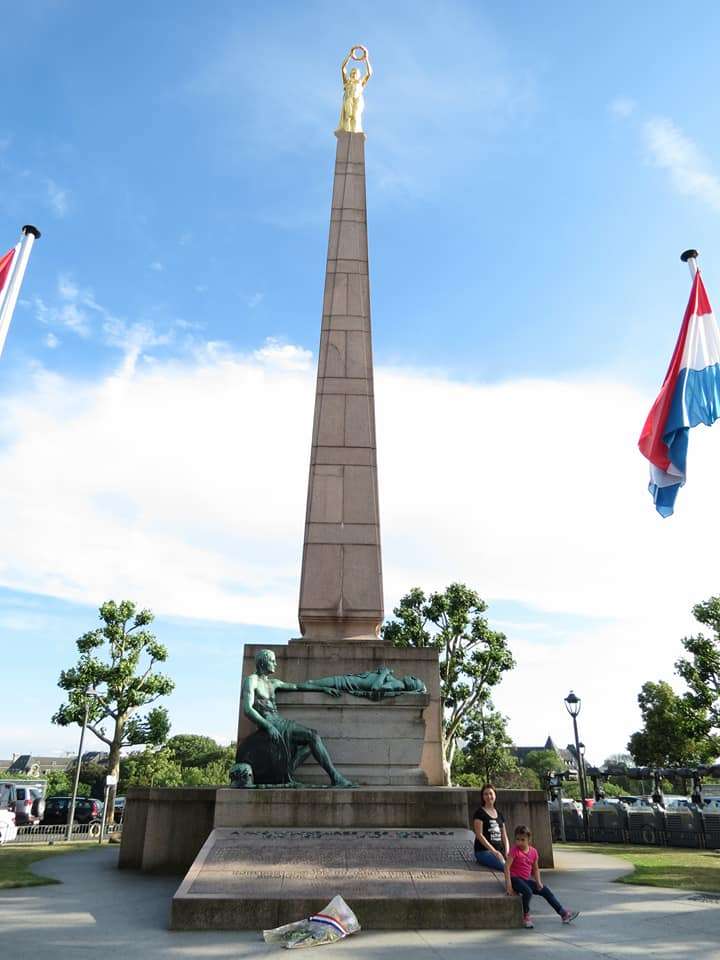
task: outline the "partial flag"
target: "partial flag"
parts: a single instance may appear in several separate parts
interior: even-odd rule
[[[10,250],[0,258],[0,309],[5,298],[9,287],[9,281],[13,266],[17,261],[17,257],[20,247],[20,242],[15,247]]]
[[[0,356],[3,349],[31,250],[34,240],[40,236],[40,232],[33,226],[27,225],[22,228],[23,240],[0,258]]]
[[[710,427],[720,415],[720,333],[699,270],[694,277],[689,300],[673,355],[660,392],[649,413],[639,440],[640,451],[650,462],[650,480],[649,489],[658,512],[664,517],[672,515],[678,490],[685,484],[689,429],[702,423]]]

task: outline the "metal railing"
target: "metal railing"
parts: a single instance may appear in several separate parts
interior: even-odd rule
[[[67,824],[44,825],[35,825],[21,826],[17,828],[17,835],[12,840],[8,840],[6,844],[40,844],[66,842]],[[98,821],[87,824],[74,824],[70,842],[82,842],[95,841],[100,842],[101,825]],[[122,824],[106,824],[103,840],[119,838],[122,832]]]

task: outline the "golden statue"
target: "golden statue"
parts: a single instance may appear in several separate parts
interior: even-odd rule
[[[356,133],[362,133],[362,115],[364,108],[363,89],[372,75],[372,69],[369,59],[367,48],[362,45],[356,45],[351,48],[342,65],[341,70],[344,92],[343,101],[338,128],[338,132],[342,131]],[[365,76],[362,76],[358,68],[351,69],[348,75],[347,66],[351,59],[357,62],[365,62],[366,68]]]

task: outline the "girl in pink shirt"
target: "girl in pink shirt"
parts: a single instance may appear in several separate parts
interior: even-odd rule
[[[531,835],[529,828],[521,825],[514,830],[514,843],[509,852],[505,862],[505,874],[506,890],[508,895],[519,894],[523,902],[523,926],[530,929],[534,926],[529,910],[531,897],[535,894],[544,898],[553,908],[560,917],[563,923],[571,923],[580,913],[563,908],[550,889],[543,884],[540,877],[538,851],[530,845]]]

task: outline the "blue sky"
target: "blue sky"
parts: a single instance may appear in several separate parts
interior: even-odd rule
[[[234,733],[242,642],[293,636],[312,398],[339,94],[338,67],[351,42],[366,43],[374,63],[366,114],[374,346],[378,375],[380,483],[388,612],[405,589],[464,579],[486,596],[518,655],[519,667],[497,696],[519,742],[568,737],[561,700],[571,684],[584,694],[595,758],[621,748],[638,722],[633,698],[644,679],[670,678],[691,603],[718,591],[712,572],[717,435],[697,440],[696,467],[674,518],[663,525],[651,510],[635,439],[670,355],[690,285],[680,250],[698,246],[710,298],[720,296],[717,11],[714,5],[622,4],[367,3],[349,12],[331,3],[162,3],[111,10],[102,4],[41,1],[5,11],[0,57],[13,86],[0,120],[0,248],[11,247],[23,222],[42,229],[1,363],[0,388],[7,417],[0,431],[0,494],[8,522],[0,538],[0,623],[6,660],[0,753],[73,749],[75,737],[45,722],[57,705],[56,677],[105,596],[125,594],[158,611],[157,631],[168,644],[179,688],[169,704],[177,733],[193,728],[228,740]],[[622,688],[609,722],[606,692],[616,687],[621,662]]]

